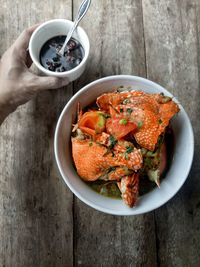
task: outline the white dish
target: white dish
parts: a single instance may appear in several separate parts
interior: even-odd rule
[[[84,55],[83,59],[80,64],[76,67],[69,71],[61,72],[54,72],[46,69],[41,65],[40,60],[40,52],[42,47],[47,41],[53,37],[60,35],[66,35],[72,26],[73,22],[68,20],[62,19],[53,19],[55,20],[50,20],[40,25],[34,32],[31,37],[29,44],[29,51],[31,58],[36,66],[40,70],[45,74],[50,76],[63,77],[67,77],[70,82],[76,80],[84,72],[89,55],[90,45],[88,37],[85,31],[81,27],[77,27],[77,29],[72,36],[79,41],[82,45],[84,49]]]
[[[100,95],[103,93],[112,91],[117,87],[122,86],[129,86],[133,89],[136,89],[151,93],[160,93],[162,92],[166,95],[172,97],[172,95],[165,89],[159,85],[149,80],[136,76],[118,75],[104,78],[94,81],[83,88],[67,103],[62,112],[58,121],[55,133],[54,145],[56,161],[60,172],[65,182],[74,194],[81,200],[90,206],[100,211],[115,215],[133,215],[140,214],[154,210],[164,204],[174,196],[184,183],[189,173],[193,159],[194,147],[194,139],[192,127],[189,119],[183,108],[173,96],[173,100],[179,104],[180,111],[172,120],[172,126],[175,138],[175,143],[173,159],[172,163],[164,179],[162,180],[160,189],[157,188],[139,198],[139,200],[136,207],[130,208],[124,204],[122,200],[114,199],[103,196],[97,193],[85,184],[77,174],[73,165],[71,147],[71,126],[74,121],[78,102],[80,102],[83,108],[92,102]]]

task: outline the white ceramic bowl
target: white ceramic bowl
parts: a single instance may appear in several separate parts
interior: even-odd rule
[[[66,35],[72,26],[73,22],[68,20],[62,19],[55,19],[46,22],[40,25],[33,33],[30,40],[29,45],[29,52],[32,60],[39,70],[40,70],[45,74],[50,76],[63,77],[67,77],[70,82],[76,80],[82,74],[85,69],[89,54],[90,46],[89,40],[87,35],[85,31],[79,26],[72,36],[79,41],[82,45],[84,49],[84,55],[83,59],[80,64],[76,67],[69,71],[61,72],[56,72],[50,71],[46,69],[41,65],[39,57],[40,57],[40,52],[42,47],[45,43],[47,41],[53,37],[60,35]]]
[[[88,187],[80,178],[77,174],[73,165],[70,140],[71,132],[71,125],[75,117],[78,102],[80,102],[82,107],[86,106],[95,100],[100,95],[103,93],[112,91],[117,87],[122,86],[131,86],[132,89],[136,89],[151,93],[158,93],[162,92],[166,95],[172,97],[172,96],[166,89],[155,83],[146,79],[134,76],[119,75],[117,76],[111,76],[97,80],[89,84],[79,91],[67,104],[64,108],[61,114],[56,127],[54,145],[56,161],[60,172],[65,182],[74,194],[81,200],[90,206],[100,211],[111,214],[118,215],[132,215],[141,214],[156,209],[165,203],[174,196],[183,184],[189,173],[193,159],[194,145],[194,140],[192,127],[189,118],[181,105],[179,103],[180,111],[172,120],[172,125],[175,137],[175,145],[173,159],[171,166],[167,173],[166,177],[162,180],[160,189],[156,188],[150,192],[139,198],[138,205],[134,208],[130,208],[125,205],[122,200],[113,199],[100,195]],[[176,97],[172,99],[177,102]]]

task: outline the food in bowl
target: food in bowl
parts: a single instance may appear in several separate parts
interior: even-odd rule
[[[96,99],[96,103],[89,106],[82,111],[79,106],[77,123],[74,126],[72,132],[72,154],[74,162],[78,175],[94,189],[104,195],[115,197],[121,197],[128,206],[132,207],[136,205],[140,188],[151,181],[160,186],[160,178],[166,169],[167,165],[167,161],[170,151],[167,146],[173,135],[170,126],[170,120],[175,114],[179,112],[179,107],[171,98],[162,94],[152,94],[137,90],[129,91],[121,91],[122,87],[119,91],[102,94]]]
[[[78,66],[81,62],[84,56],[84,51],[83,47],[80,42],[76,39],[75,38],[71,38],[68,43],[64,55],[59,54],[59,52],[63,45],[66,38],[66,36],[64,35],[60,35],[52,38],[47,41],[42,47],[40,53],[40,62],[43,67],[51,71],[56,72],[61,72],[68,71]]]

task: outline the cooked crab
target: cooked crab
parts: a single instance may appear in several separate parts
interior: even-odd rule
[[[104,94],[97,98],[97,102],[98,110],[88,110],[84,112],[79,108],[77,124],[74,127],[75,134],[72,138],[72,154],[77,171],[80,177],[85,181],[93,182],[97,180],[113,181],[117,182],[123,200],[128,206],[133,207],[136,203],[138,195],[140,175],[144,173],[159,186],[159,179],[161,171],[164,169],[163,164],[167,160],[162,156],[167,152],[163,148],[163,138],[166,128],[169,124],[170,120],[179,110],[178,105],[169,97],[162,94],[150,94],[139,91],[133,91],[129,92],[124,92],[120,93],[116,92]]]

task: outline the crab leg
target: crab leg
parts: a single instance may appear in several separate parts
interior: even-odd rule
[[[120,182],[117,183],[120,190],[122,194],[122,198],[126,204],[130,207],[132,207],[136,205],[136,202],[138,197],[139,179],[139,175],[138,173],[134,173],[134,174],[127,176],[123,177]]]

